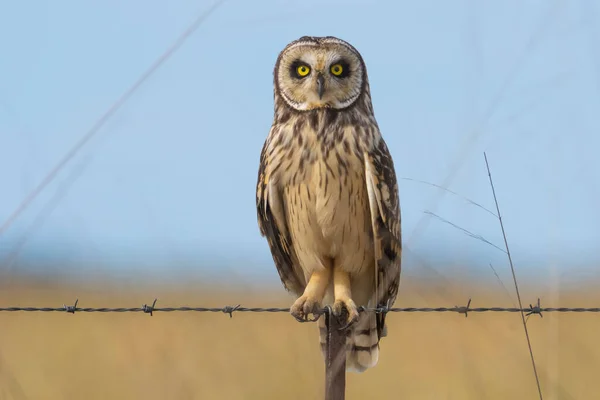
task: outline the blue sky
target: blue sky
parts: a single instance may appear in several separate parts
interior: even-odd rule
[[[0,238],[0,258],[6,271],[7,257],[25,234],[27,239],[15,266],[42,272],[52,264],[77,271],[151,267],[157,274],[182,265],[195,273],[234,271],[241,281],[261,273],[277,279],[266,242],[257,232],[254,195],[259,153],[273,118],[272,71],[277,54],[287,43],[303,35],[334,35],[354,43],[366,60],[376,116],[394,158],[398,176],[438,184],[495,210],[482,152],[487,151],[509,241],[518,270],[594,274],[598,263],[600,172],[598,159],[600,116],[600,6],[592,1],[377,1],[273,1],[249,2],[228,0],[211,15],[193,36],[150,78]],[[194,19],[214,2],[157,1],[41,2],[3,2],[0,6],[0,179],[0,220],[6,219],[28,193],[127,88],[163,53]],[[507,271],[506,255],[427,214],[427,210],[502,247],[501,229],[494,217],[457,196],[408,179],[400,179],[401,200],[407,274],[418,274],[427,263],[448,276],[453,265],[473,264],[489,275],[488,262]],[[72,183],[64,197],[48,212],[55,192]],[[44,222],[29,230],[40,212]]]

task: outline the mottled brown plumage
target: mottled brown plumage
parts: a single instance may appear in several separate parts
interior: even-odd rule
[[[400,275],[401,249],[400,209],[397,183],[392,158],[380,132],[374,116],[365,64],[357,50],[348,43],[333,37],[302,37],[288,45],[279,55],[274,70],[274,122],[261,152],[256,201],[260,231],[267,239],[278,272],[284,287],[298,297],[290,311],[300,321],[326,304],[332,304],[334,312],[339,313],[346,307],[352,327],[348,340],[347,363],[349,370],[362,371],[377,364],[380,338],[385,336],[385,314],[358,313],[358,307],[392,306],[397,296]],[[319,319],[321,343],[325,342],[323,319]]]

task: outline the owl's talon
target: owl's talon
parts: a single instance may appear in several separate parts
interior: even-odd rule
[[[294,318],[299,322],[305,322],[304,316],[302,316],[298,314],[296,314],[292,312],[293,313],[291,313]]]
[[[303,295],[295,301],[291,308],[290,307],[290,312],[295,319],[300,322],[313,322],[318,320],[321,312],[321,308],[318,299]],[[309,318],[312,313],[313,318]]]
[[[347,329],[351,326],[358,321],[359,315],[358,308],[352,299],[348,298],[349,299],[337,299],[334,303],[332,308],[333,314],[337,318],[341,317],[344,309],[347,311],[348,315],[346,323],[341,329],[343,330]]]
[[[316,322],[320,317],[320,313],[313,313],[313,318],[308,318],[308,316],[307,315],[307,320],[305,321],[310,322]]]
[[[340,331],[344,331],[350,328],[356,321],[349,321],[343,326],[337,329]]]

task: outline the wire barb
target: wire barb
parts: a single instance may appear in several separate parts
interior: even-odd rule
[[[232,318],[232,316],[233,312],[239,309],[241,305],[239,304],[235,305],[237,306],[225,306],[222,310],[223,313],[228,314],[229,314],[230,318]]]
[[[143,305],[142,309],[144,313],[149,313],[151,317],[152,315],[153,317],[153,312],[155,309],[155,305],[157,301],[157,299],[155,298],[152,305],[150,306],[149,306],[146,304]]]
[[[470,310],[471,298],[469,298],[468,302],[466,306],[467,307],[459,306],[455,306],[456,312],[460,313],[465,315],[465,318],[468,317],[468,313]]]
[[[536,314],[543,318],[541,305],[540,304],[540,298],[538,298],[537,300],[537,304],[538,305],[534,306],[530,304],[529,308],[531,309],[526,313],[526,316],[528,316]]]
[[[64,310],[68,313],[72,313],[73,314],[75,313],[77,309],[78,300],[77,298],[73,306],[68,305],[68,306],[64,304],[63,305]]]

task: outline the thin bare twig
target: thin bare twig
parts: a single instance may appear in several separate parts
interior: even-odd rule
[[[489,265],[492,270],[498,281],[501,285],[507,295],[515,307],[516,307],[516,305],[513,300],[512,295],[511,297],[510,293],[497,273],[495,269],[491,263],[489,263]]]
[[[459,148],[459,153],[454,159],[452,163],[447,169],[448,173],[442,183],[442,187],[449,187],[467,158],[468,153],[471,151],[481,135],[485,132],[485,128],[488,122],[494,114],[498,106],[503,100],[516,77],[528,58],[539,44],[548,26],[552,26],[550,17],[554,18],[558,6],[562,2],[558,1],[548,7],[545,15],[535,31],[531,35],[527,43],[507,74],[499,90],[491,100],[484,112],[481,119],[473,127],[464,138],[463,142]],[[420,236],[427,228],[430,222],[430,218],[422,217],[414,228],[408,238],[407,243],[410,244]],[[429,208],[435,211],[445,193],[440,192]]]
[[[492,211],[480,204],[458,193],[434,183],[429,182],[412,178],[404,177],[400,178],[400,179],[414,182],[423,184],[437,188],[445,191],[456,196],[461,198],[471,204],[487,212],[493,216],[497,218],[497,215]]]
[[[542,392],[532,348],[525,317],[525,314],[522,309],[522,304],[516,276],[514,266],[510,252],[504,227],[497,199],[486,153],[484,151],[484,157],[492,191],[497,211],[498,218],[500,225],[506,249],[506,253],[509,261],[516,290],[519,306],[521,310],[521,316],[524,329],[534,372],[540,400],[543,400]]]
[[[43,226],[47,219],[54,211],[62,199],[68,192],[69,187],[81,174],[85,166],[90,163],[92,157],[88,156],[80,163],[79,168],[74,168],[66,179],[57,189],[50,199],[36,216],[34,220],[21,236],[12,249],[0,263],[0,276],[7,280],[3,275],[10,277],[16,272],[17,267],[16,262],[22,250],[36,230]]]
[[[217,9],[226,0],[219,0],[206,11],[196,18],[193,22],[177,39],[140,77],[96,122],[88,132],[82,137],[74,145],[50,171],[44,178],[28,195],[0,226],[0,236],[2,236],[18,217],[33,201],[45,188],[49,184],[54,180],[59,173],[76,154],[98,133],[100,129],[118,110],[142,85],[164,62],[172,56],[199,27],[205,19]]]
[[[489,241],[482,236],[471,232],[449,221],[430,211],[426,210],[425,209],[424,213],[435,217],[441,221],[461,231],[467,235],[477,240],[479,240],[495,248],[504,253],[506,253],[506,251]]]

